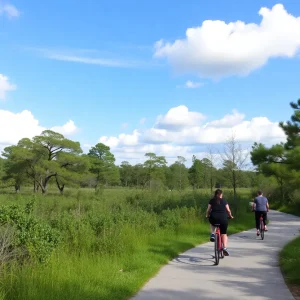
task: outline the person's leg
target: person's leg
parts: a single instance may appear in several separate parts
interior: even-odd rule
[[[212,242],[216,241],[215,240],[215,226],[212,224],[216,224],[214,219],[210,217],[209,219],[211,231],[210,240]]]
[[[210,225],[211,229],[211,234],[215,234],[215,225],[214,227],[211,223]]]
[[[228,226],[228,222],[226,221],[222,223],[221,222],[220,229],[221,237],[223,245],[223,252],[225,256],[229,256],[229,253],[227,248],[228,242],[227,230]]]
[[[265,229],[266,232],[267,230],[266,222],[267,220],[267,214],[265,211],[263,214],[263,221]]]
[[[256,226],[256,228],[259,232],[260,226],[260,212],[256,211],[255,214]]]
[[[224,249],[225,248],[227,248],[228,238],[227,234],[221,234],[221,237]]]

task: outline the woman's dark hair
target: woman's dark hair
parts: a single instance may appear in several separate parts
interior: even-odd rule
[[[220,195],[223,193],[221,189],[217,189],[214,194],[214,197],[218,204],[220,204]]]

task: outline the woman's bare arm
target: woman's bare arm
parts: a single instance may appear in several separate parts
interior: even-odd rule
[[[231,211],[228,204],[226,204],[226,209],[228,214],[230,218],[233,218]]]
[[[211,210],[211,204],[208,204],[208,207],[206,213],[206,218],[208,218],[210,214]]]

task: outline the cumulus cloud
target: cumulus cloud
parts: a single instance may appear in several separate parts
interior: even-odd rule
[[[235,111],[234,109],[232,114],[227,114],[222,118],[219,120],[212,121],[207,124],[208,126],[213,127],[221,127],[219,128],[226,127],[224,128],[231,127],[237,125],[241,123],[245,117],[245,115],[240,113],[236,110]]]
[[[202,77],[213,78],[218,78],[231,75],[246,75],[264,65],[272,58],[291,58],[297,55],[300,49],[300,17],[296,17],[288,13],[282,4],[277,4],[270,9],[263,6],[258,12],[262,19],[259,24],[251,23],[247,23],[240,21],[226,23],[220,20],[205,20],[200,27],[188,28],[184,39],[179,39],[173,42],[158,41],[155,45],[155,52],[154,56],[158,58],[166,58],[177,72],[190,73],[194,73]]]
[[[0,74],[0,100],[5,100],[7,92],[12,91],[16,89],[16,86],[9,81],[8,77],[7,77],[2,74]]]
[[[10,145],[17,144],[19,140],[26,137],[31,138],[34,136],[41,134],[41,132],[47,128],[41,125],[37,119],[33,115],[28,109],[18,113],[14,113],[6,110],[0,110],[0,148]],[[68,121],[65,125],[52,127],[51,129],[61,133],[65,135],[69,135],[74,133],[77,129],[73,121]]]
[[[2,15],[6,15],[7,17],[11,19],[12,18],[16,18],[20,16],[20,13],[18,9],[14,6],[10,4],[1,4],[0,2],[0,16]]]
[[[172,108],[164,115],[159,115],[157,118],[155,128],[158,129],[173,131],[177,131],[186,128],[198,125],[205,119],[204,115],[198,112],[191,112],[186,106],[182,105],[180,105],[180,106]]]
[[[99,143],[100,142],[112,148],[114,148],[122,146],[133,146],[138,144],[140,133],[137,131],[139,130],[134,130],[132,134],[125,134],[123,133],[121,134],[117,137],[110,137],[104,136],[99,139]]]
[[[131,135],[122,133],[118,136],[102,136],[99,141],[109,146],[119,162],[123,160],[130,160],[135,163],[144,161],[144,154],[147,152],[153,152],[157,154],[166,156],[169,162],[175,161],[178,155],[184,156],[190,161],[194,153],[198,157],[205,157],[205,151],[208,145],[215,145],[216,148],[222,148],[224,143],[234,134],[237,142],[250,146],[255,142],[262,142],[268,144],[274,144],[285,140],[285,136],[283,130],[278,126],[278,122],[273,122],[266,117],[257,117],[247,120],[245,115],[235,110],[221,118],[217,120],[211,120],[205,123],[202,122],[206,117],[199,112],[190,112],[186,106],[181,105],[170,109],[165,115],[158,116],[156,125],[152,128],[148,128],[144,130],[134,130]]]
[[[50,129],[56,132],[58,132],[64,135],[69,136],[74,134],[78,132],[78,129],[75,124],[74,121],[70,120],[67,123],[61,126],[55,126]]]

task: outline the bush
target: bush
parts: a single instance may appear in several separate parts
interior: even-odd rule
[[[58,245],[59,239],[59,235],[57,231],[53,230],[50,226],[43,222],[39,221],[31,215],[34,203],[33,201],[26,204],[25,209],[23,209],[16,205],[6,206],[0,206],[0,223],[2,227],[11,228],[6,230],[7,238],[11,239],[10,246],[9,244],[10,253],[22,253],[22,257],[27,256],[32,259],[41,262],[46,262],[49,258],[54,248]],[[7,239],[5,243],[9,241]],[[27,255],[24,255],[25,251]]]

